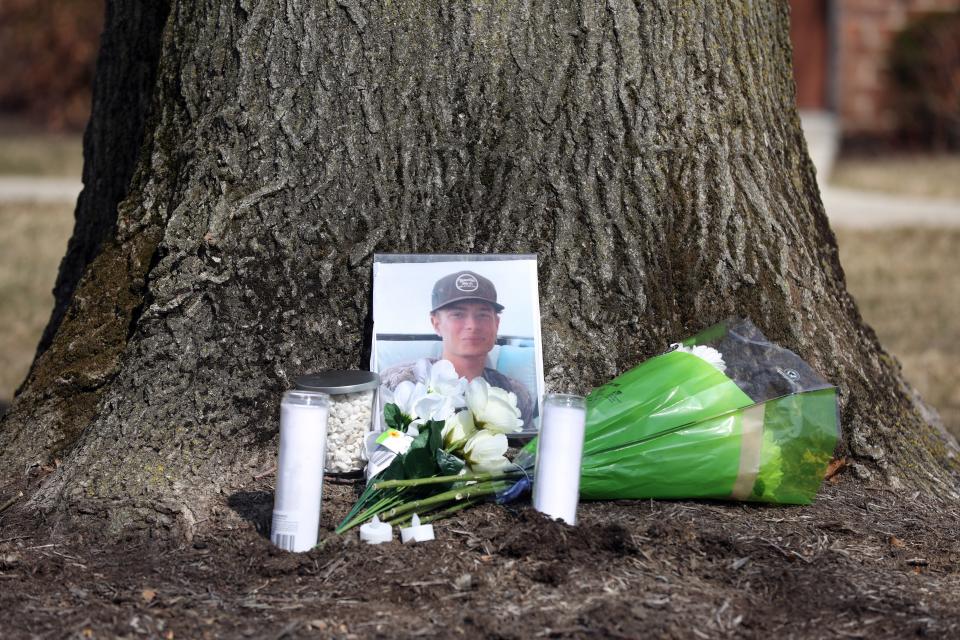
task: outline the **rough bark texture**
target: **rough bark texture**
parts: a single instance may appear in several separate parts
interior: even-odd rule
[[[78,283],[86,268],[114,233],[117,205],[125,197],[136,166],[155,81],[163,28],[170,7],[167,0],[157,0],[150,2],[107,2],[105,23],[93,93],[93,116],[85,132],[83,186],[75,213],[76,225],[65,256],[61,263],[54,291],[55,303],[51,318],[38,346],[38,356],[48,348],[62,321]]]
[[[893,485],[906,481],[956,496],[956,444],[923,418],[894,361],[884,353],[848,295],[794,107],[786,2],[503,3],[215,2],[174,2],[164,34],[149,138],[111,239],[86,271],[60,329],[3,423],[0,474],[16,474],[33,458],[65,456],[32,503],[61,517],[88,513],[112,521],[111,531],[170,528],[187,535],[223,502],[217,498],[274,457],[279,395],[300,372],[362,366],[369,325],[370,268],[373,252],[538,253],[547,387],[586,391],[696,330],[732,314],[750,316],[771,338],[795,350],[842,388],[843,453],[854,456],[864,476],[880,470]],[[75,397],[55,390],[69,374],[92,379],[78,419]]]
[[[61,263],[54,291],[54,307],[29,375],[18,391],[19,399],[8,412],[0,432],[0,476],[17,475],[61,455],[70,448],[96,414],[98,400],[117,371],[129,336],[135,327],[132,322],[143,301],[145,275],[160,236],[156,229],[122,248],[116,237],[117,208],[131,187],[131,181],[141,156],[150,152],[150,135],[142,147],[156,79],[163,31],[169,9],[167,0],[158,1],[138,3],[108,1],[93,94],[93,113],[84,135],[84,187],[78,199],[73,234]],[[97,265],[81,280],[90,264]]]

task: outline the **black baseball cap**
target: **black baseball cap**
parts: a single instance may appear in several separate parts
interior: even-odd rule
[[[459,271],[443,277],[436,282],[433,288],[431,313],[451,303],[463,301],[478,301],[490,303],[499,314],[505,307],[497,302],[497,294],[495,286],[488,278],[471,271]]]

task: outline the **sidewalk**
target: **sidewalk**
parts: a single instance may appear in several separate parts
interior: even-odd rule
[[[832,226],[855,228],[883,228],[912,226],[925,227],[960,227],[960,200],[934,199],[830,186],[827,180],[832,173],[838,150],[839,130],[835,115],[821,111],[800,111],[801,122],[810,156],[814,163],[825,209]]]
[[[23,176],[0,176],[0,203],[11,202],[75,203],[83,185],[81,181],[68,179],[54,178],[38,178]]]
[[[824,206],[833,227],[866,228],[917,227],[960,227],[960,200],[933,199],[894,195],[878,192],[831,187],[821,187]]]

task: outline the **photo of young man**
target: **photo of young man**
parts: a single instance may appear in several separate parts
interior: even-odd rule
[[[426,358],[431,363],[441,359],[450,361],[459,375],[470,380],[480,376],[493,386],[502,388],[515,394],[524,424],[529,425],[535,414],[535,403],[526,385],[515,379],[487,366],[489,353],[496,347],[501,318],[505,308],[498,300],[496,287],[491,280],[471,270],[459,270],[441,277],[433,285],[429,321],[433,331],[443,341],[440,358]],[[382,384],[391,390],[405,380],[416,381],[417,360],[392,366],[380,372]]]

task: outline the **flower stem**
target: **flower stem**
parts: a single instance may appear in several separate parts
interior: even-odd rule
[[[475,499],[465,500],[444,509],[424,515],[420,515],[419,519],[421,524],[427,524],[447,517],[476,504],[482,501],[480,497]],[[389,524],[396,526],[405,526],[409,524],[411,520],[406,514],[396,519],[390,521]]]
[[[386,519],[393,519],[400,515],[447,502],[464,500],[494,494],[510,486],[509,481],[497,480],[450,490],[436,495],[402,504],[382,512]]]
[[[473,481],[482,482],[510,478],[521,477],[525,473],[521,471],[514,470],[503,472],[491,472],[457,475],[437,476],[422,478],[399,480],[388,480],[377,482],[373,485],[375,489],[379,490],[391,488],[410,487],[420,486],[432,484],[442,484],[454,482],[464,482]]]
[[[351,520],[373,499],[376,493],[371,484],[368,484],[339,526],[338,529]]]
[[[382,498],[367,508],[362,508],[356,511],[352,511],[335,530],[335,533],[341,534],[382,512],[403,503],[402,502],[402,490],[394,492],[389,495]]]

